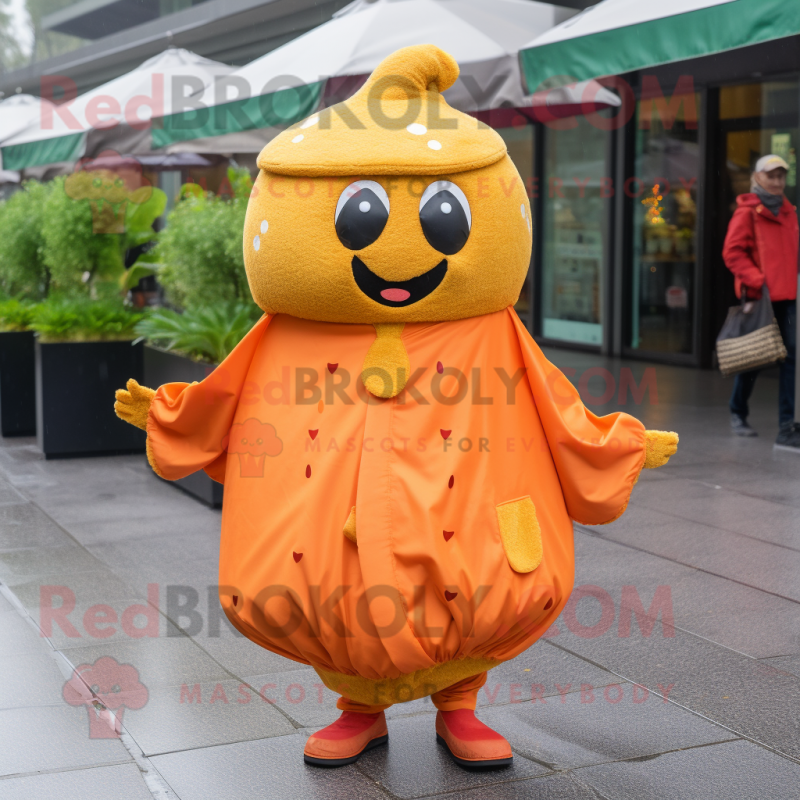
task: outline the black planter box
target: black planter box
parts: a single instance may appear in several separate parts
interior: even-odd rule
[[[214,366],[197,362],[178,354],[145,344],[144,349],[144,385],[154,389],[166,383],[201,381],[214,370]],[[213,508],[221,508],[223,497],[223,486],[210,478],[203,470],[176,481],[169,482]]]
[[[0,332],[0,431],[3,437],[18,436],[32,436],[36,433],[35,374],[35,358],[34,333],[30,331],[14,332]]]
[[[129,377],[143,382],[143,346],[126,341],[42,343],[37,338],[35,345],[36,403],[37,443],[47,459],[95,455],[104,455],[145,452],[145,433],[116,417],[113,406],[115,389],[124,388]]]

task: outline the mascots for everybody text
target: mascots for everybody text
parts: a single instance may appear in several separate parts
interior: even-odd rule
[[[307,763],[338,767],[388,739],[384,710],[394,703],[432,696],[437,739],[463,767],[490,767],[511,763],[509,743],[474,716],[477,694],[491,668],[525,651],[547,630],[569,600],[574,572],[572,520],[591,525],[611,522],[623,513],[641,468],[662,466],[677,449],[676,434],[650,431],[624,413],[599,418],[585,409],[573,387],[542,354],[513,309],[529,268],[532,232],[527,193],[498,133],[448,106],[441,94],[459,75],[454,59],[431,45],[401,49],[383,62],[356,96],[285,131],[264,147],[244,229],[245,260],[252,295],[265,314],[219,368],[201,384],[170,383],[154,391],[132,382],[117,394],[116,413],[147,431],[147,455],[156,473],[174,480],[201,469],[225,485],[220,562],[220,600],[230,622],[254,643],[314,668],[326,686],[340,694],[341,719],[310,737],[304,750]]]

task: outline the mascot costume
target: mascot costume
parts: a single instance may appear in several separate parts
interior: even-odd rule
[[[203,383],[168,383],[155,391],[131,382],[117,393],[116,414],[147,432],[147,456],[156,474],[173,481],[201,469],[225,486],[220,559],[220,602],[230,622],[261,647],[313,667],[327,687],[339,694],[340,719],[307,739],[305,761],[333,767],[353,762],[367,749],[387,742],[385,708],[428,695],[437,709],[436,737],[462,767],[492,767],[512,762],[508,741],[475,718],[476,698],[489,669],[524,652],[550,627],[568,600],[574,577],[573,522],[604,525],[623,514],[641,469],[662,466],[677,449],[676,434],[648,430],[623,412],[598,418],[585,408],[573,386],[542,354],[513,309],[529,268],[532,234],[529,198],[501,137],[489,127],[451,108],[441,95],[459,76],[454,58],[431,45],[405,48],[386,58],[356,95],[284,131],[263,149],[244,227],[244,256],[250,288],[264,315],[226,360]]]

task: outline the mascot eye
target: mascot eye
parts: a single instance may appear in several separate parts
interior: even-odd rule
[[[452,255],[461,250],[466,243],[471,229],[471,212],[467,198],[459,187],[448,181],[436,181],[428,186],[421,197],[419,215],[424,235],[431,246],[438,251],[446,255]]]
[[[375,241],[381,234],[387,222],[390,208],[388,196],[382,186],[375,181],[361,180],[351,184],[340,194],[335,213],[335,227],[339,239],[344,246],[351,250],[361,250]]]

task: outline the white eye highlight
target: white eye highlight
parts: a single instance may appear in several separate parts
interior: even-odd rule
[[[337,203],[335,213],[334,224],[338,221],[340,213],[348,201],[353,197],[365,189],[370,191],[384,206],[387,214],[390,212],[390,205],[388,196],[385,190],[379,183],[369,180],[359,180],[349,185],[341,194]],[[369,202],[365,200],[359,203],[359,210],[364,213],[367,213],[371,207]]]
[[[458,202],[462,208],[466,217],[469,228],[471,230],[471,212],[468,200],[462,190],[456,185],[449,181],[435,181],[426,188],[422,195],[419,208],[421,213],[425,206],[433,197],[441,192],[449,192]],[[445,214],[450,214],[452,211],[452,206],[450,202],[442,202],[439,209]]]

